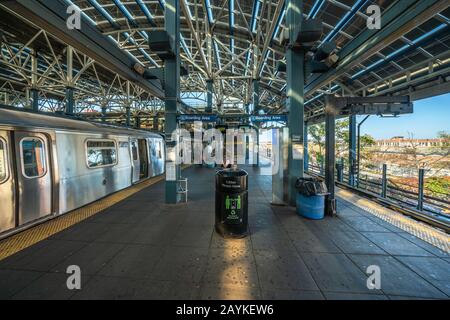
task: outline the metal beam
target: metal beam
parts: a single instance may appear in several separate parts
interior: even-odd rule
[[[178,181],[180,178],[180,166],[176,164],[176,141],[172,141],[172,134],[178,128],[177,121],[177,114],[179,110],[180,88],[180,58],[179,54],[180,38],[180,5],[179,0],[166,0],[166,8],[164,12],[165,16],[165,29],[168,34],[174,41],[174,56],[169,59],[165,60],[164,73],[165,71],[165,88],[166,92],[165,103],[165,127],[167,154],[165,168],[166,166],[165,199],[167,204],[175,204],[179,202],[180,198],[178,192]]]
[[[377,31],[366,29],[339,51],[340,60],[335,68],[324,74],[315,77],[305,86],[306,94],[314,92],[337,78],[355,66],[378,52],[410,31],[417,27],[418,20],[424,22],[448,7],[448,1],[436,0],[421,1],[419,0],[404,0],[396,2],[392,5],[384,12],[382,20],[383,25],[381,29]]]
[[[260,94],[259,85],[259,81],[258,79],[254,79],[252,80],[253,94],[253,112],[254,114],[258,114],[260,109],[259,100],[260,102]]]
[[[131,126],[131,113],[130,106],[127,106],[126,109],[126,126],[129,127]]]
[[[211,71],[209,67],[208,68],[208,63],[200,40],[198,36],[198,32],[194,27],[189,7],[186,1],[187,0],[180,0],[181,2],[181,7],[186,17],[186,21],[190,30],[198,51],[200,55],[203,67],[208,77],[211,77]]]
[[[433,85],[433,86],[421,89],[415,90],[411,92],[408,93],[412,101],[414,101],[427,98],[445,94],[450,93],[450,82],[444,82],[442,83]]]
[[[326,214],[332,216],[336,214],[335,184],[335,128],[336,102],[333,96],[327,94],[325,97],[325,166],[325,180],[329,195],[326,198]]]
[[[309,158],[308,139],[308,123],[306,120],[304,123],[304,138],[303,136],[304,142],[304,170],[306,173],[309,169]]]
[[[349,182],[350,186],[355,186],[356,160],[357,157],[356,150],[357,139],[356,134],[356,115],[353,115],[349,116],[349,144],[348,148],[349,152],[348,156],[350,157],[348,159],[349,163]]]
[[[38,59],[36,50],[33,49],[31,53],[31,65],[32,69],[31,82],[31,96],[32,102],[31,106],[33,111],[39,111],[39,101],[38,80]]]
[[[68,87],[67,86],[66,91],[65,104],[66,102],[65,108],[65,112],[68,114],[73,114],[74,112],[74,90],[72,87]]]
[[[287,81],[286,91],[287,95],[286,105],[289,113],[288,116],[289,140],[288,155],[288,175],[289,205],[295,205],[296,199],[296,195],[295,182],[298,177],[303,177],[304,171],[303,154],[304,138],[304,72],[305,54],[304,50],[293,47],[291,42],[287,49],[286,55]],[[286,5],[287,9],[286,18],[287,27],[289,31],[289,39],[294,41],[294,35],[300,26],[302,21],[303,1],[295,0],[287,0]]]
[[[206,81],[207,85],[207,105],[205,111],[207,113],[212,113],[213,107],[213,80],[210,79]]]
[[[270,44],[273,39],[272,36],[274,33],[276,27],[279,22],[280,15],[281,15],[284,8],[285,3],[285,0],[280,0],[277,6],[273,15],[272,21],[270,25],[269,31],[265,33],[265,39],[263,47],[261,51],[261,55],[257,65],[257,74],[259,75],[263,66],[268,50]]]
[[[15,15],[24,18],[39,28],[46,30],[54,36],[68,45],[73,46],[76,50],[85,54],[112,71],[117,73],[128,80],[132,81],[136,83],[148,92],[160,98],[164,98],[164,93],[161,86],[158,81],[149,81],[145,79],[140,75],[134,72],[131,68],[137,61],[127,54],[114,43],[100,32],[97,27],[90,22],[84,15],[81,15],[81,29],[76,31],[68,29],[66,24],[67,14],[67,4],[64,0],[42,1],[16,0],[9,0],[0,2],[1,7]]]

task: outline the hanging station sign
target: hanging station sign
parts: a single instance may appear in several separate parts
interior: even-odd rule
[[[207,122],[217,122],[218,118],[218,116],[217,115],[209,114],[183,114],[177,116],[177,120],[180,122],[192,122],[196,121]]]
[[[285,115],[272,115],[268,114],[266,115],[254,115],[250,116],[250,121],[253,122],[287,122],[287,116]]]

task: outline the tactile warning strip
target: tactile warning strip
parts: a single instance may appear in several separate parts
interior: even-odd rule
[[[378,204],[346,190],[338,189],[336,194],[343,199],[371,214],[387,222],[400,229],[405,231],[434,246],[450,254],[450,237],[448,234],[421,222],[414,220],[402,214]]]
[[[164,179],[164,176],[158,176],[132,186],[78,209],[45,222],[13,235],[12,236],[0,241],[0,260],[4,259],[51,236],[80,222],[108,208],[134,194]]]

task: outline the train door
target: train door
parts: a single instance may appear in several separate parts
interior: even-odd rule
[[[148,150],[147,151],[148,157],[149,175],[147,176],[151,177],[155,176],[154,171],[154,167],[153,163],[155,155],[154,154],[154,143],[153,139],[149,138],[150,139],[147,139]]]
[[[155,139],[155,158],[154,165],[155,163],[154,173],[155,175],[159,175],[164,173],[165,165],[165,156],[164,152],[165,152],[164,148],[163,141],[162,139]]]
[[[46,216],[52,214],[52,181],[51,164],[49,156],[49,140],[44,134],[31,132],[19,131],[14,132],[17,171],[18,197],[17,201],[18,207],[18,223],[21,225]]]
[[[131,160],[132,164],[132,183],[138,182],[140,179],[140,164],[138,146],[138,140],[134,138],[131,138],[130,141]]]
[[[139,179],[143,179],[148,177],[149,167],[149,163],[148,148],[146,139],[138,139],[138,146],[140,165],[140,170]]]
[[[1,205],[0,216],[0,233],[6,231],[15,227],[15,197],[16,199],[14,183],[14,170],[12,170],[12,166],[10,154],[10,149],[11,147],[8,132],[0,130],[0,201]]]

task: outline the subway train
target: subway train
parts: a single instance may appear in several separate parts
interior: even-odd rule
[[[0,238],[43,221],[76,209],[146,179],[164,174],[165,152],[164,137],[159,134],[145,131],[51,115],[15,110],[8,108],[0,108]]]

